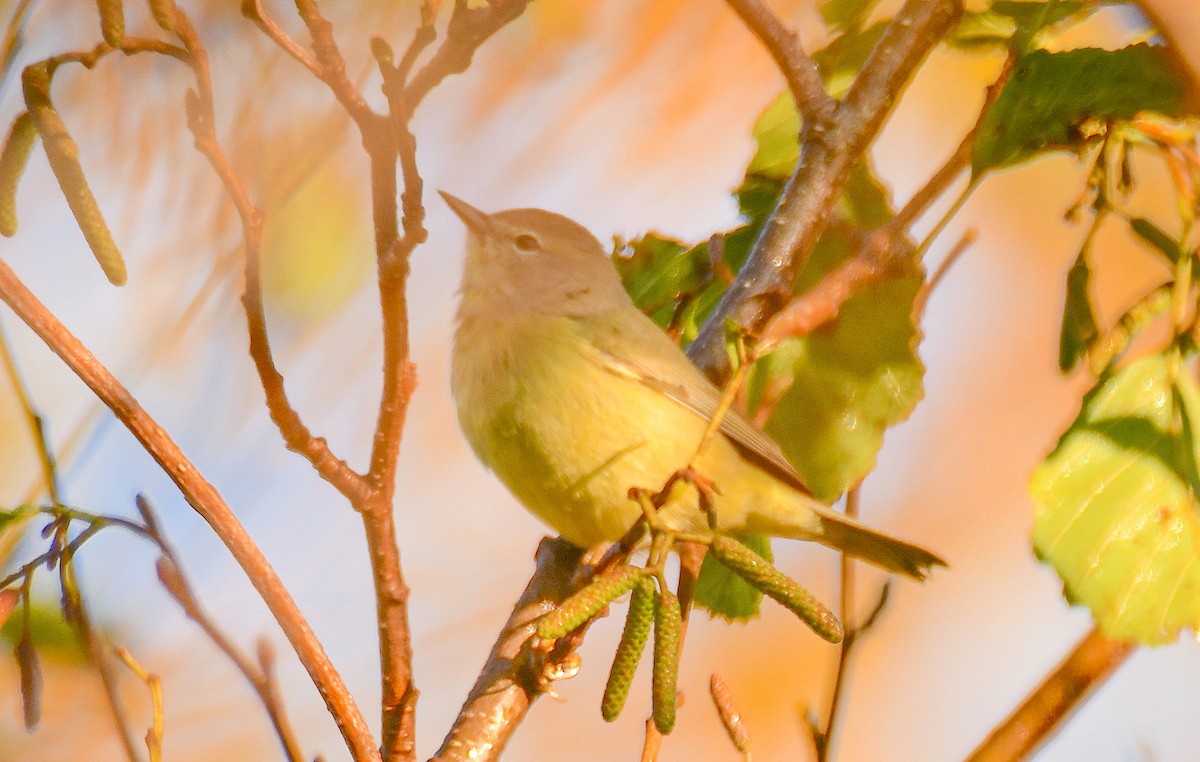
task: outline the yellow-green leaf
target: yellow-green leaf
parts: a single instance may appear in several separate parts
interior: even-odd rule
[[[1085,398],[1080,415],[1032,477],[1031,491],[1035,506],[1033,541],[1035,552],[1060,574],[1067,599],[1089,607],[1098,625],[1107,636],[1152,645],[1174,641],[1181,628],[1200,629],[1200,521],[1195,494],[1196,454],[1191,432],[1196,430],[1200,411],[1200,392],[1190,370],[1182,369],[1172,388],[1166,358],[1156,355],[1137,361],[1102,382]]]

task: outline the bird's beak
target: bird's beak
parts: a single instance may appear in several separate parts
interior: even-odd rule
[[[483,235],[489,227],[490,218],[487,214],[464,201],[444,191],[438,191],[454,213],[459,217],[472,232]]]

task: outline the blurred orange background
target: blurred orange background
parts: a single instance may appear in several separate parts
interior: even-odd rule
[[[931,252],[934,264],[967,229],[979,238],[931,298],[925,317],[926,398],[909,421],[890,432],[861,504],[867,521],[935,549],[951,563],[923,586],[899,580],[882,619],[857,649],[835,755],[842,760],[949,760],[965,756],[1090,627],[1088,613],[1065,605],[1056,577],[1030,554],[1027,477],[1075,413],[1087,379],[1058,375],[1056,361],[1064,277],[1086,229],[1061,219],[1081,191],[1085,171],[1072,156],[1054,155],[987,181]],[[379,701],[373,599],[358,518],[303,460],[283,450],[246,353],[236,219],[184,129],[182,101],[188,73],[169,61],[107,58],[94,71],[64,70],[54,92],[132,273],[124,290],[106,287],[39,152],[19,192],[20,234],[0,243],[0,254],[133,391],[230,501],[291,589],[370,719]],[[749,126],[784,84],[766,54],[723,3],[540,0],[425,101],[414,124],[426,190],[444,188],[487,210],[536,205],[573,216],[604,240],[654,230],[690,241],[736,225],[735,188],[753,149]],[[341,457],[358,466],[366,459],[377,399],[379,343],[365,162],[352,130],[326,90],[223,3],[193,11],[213,60],[223,141],[268,217],[266,269],[270,330],[292,402]],[[421,377],[405,436],[396,511],[412,609],[420,755],[436,750],[528,574],[542,529],[474,460],[458,432],[448,388],[448,356],[464,232],[445,207],[427,192],[429,241],[415,253],[410,291],[415,360]],[[335,726],[263,606],[225,551],[128,435],[6,310],[0,317],[62,457],[67,501],[93,511],[133,515],[133,494],[143,491],[157,505],[205,604],[247,650],[263,634],[275,645],[287,708],[308,754],[346,758]],[[164,680],[167,760],[272,759],[279,749],[250,690],[158,587],[148,546],[106,531],[80,555],[83,586],[110,635]],[[662,760],[737,760],[706,697],[709,673],[723,674],[749,725],[757,760],[812,758],[802,717],[825,711],[837,654],[784,612],[768,605],[761,620],[743,626],[695,619],[684,655],[680,725],[663,747]],[[1190,722],[1200,711],[1200,652],[1189,641],[1137,654],[1043,751],[1040,759],[1191,759],[1200,745]],[[901,204],[933,173],[971,125],[999,60],[941,49],[912,83],[874,150],[879,172]],[[643,673],[621,720],[606,726],[597,706],[620,625],[616,616],[590,631],[580,676],[556,685],[562,700],[540,700],[511,744],[507,760],[636,760],[649,700]],[[0,659],[0,760],[123,759],[92,671],[50,659],[41,728],[30,736],[22,728],[15,666]],[[418,5],[410,3],[327,4],[351,72],[379,105],[367,40],[381,34],[400,50],[411,35]],[[1107,321],[1166,274],[1116,225],[1105,227],[1095,254],[1096,290]],[[92,5],[46,2],[29,18],[21,64],[100,39]],[[39,471],[20,410],[7,386],[0,383],[0,505],[26,501]],[[828,601],[836,600],[836,556],[820,547],[778,543],[779,565]],[[1151,218],[1169,218],[1172,201],[1162,168],[1140,155],[1137,208]],[[1183,1],[1152,3],[1187,52],[1200,51],[1200,11]],[[774,3],[813,50],[825,40],[812,2]],[[1062,46],[1115,39],[1130,18],[1106,11]],[[144,688],[126,674],[124,694],[140,729],[150,718]],[[0,123],[21,111],[19,87],[9,77],[0,100]],[[869,611],[883,577],[860,572],[861,612]],[[274,13],[299,41],[305,31],[282,2]],[[148,14],[129,5],[130,32],[151,30]],[[15,556],[41,552],[33,538]]]

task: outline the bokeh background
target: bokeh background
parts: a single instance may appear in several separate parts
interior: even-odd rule
[[[968,229],[979,239],[931,298],[925,319],[926,398],[908,422],[891,431],[862,496],[867,521],[938,550],[952,565],[923,585],[899,582],[881,621],[857,650],[836,751],[843,760],[951,760],[967,754],[1091,626],[1086,612],[1065,606],[1056,577],[1030,555],[1027,477],[1075,412],[1087,379],[1059,377],[1055,362],[1064,277],[1085,230],[1061,218],[1082,190],[1083,171],[1073,156],[1057,155],[999,175],[983,186],[931,253],[933,264]],[[265,412],[246,348],[235,218],[184,129],[182,102],[188,73],[169,61],[107,58],[92,71],[63,70],[54,92],[132,274],[123,290],[105,285],[40,153],[36,153],[19,193],[20,233],[0,243],[1,256],[133,392],[225,495],[288,584],[370,719],[379,701],[373,599],[358,518],[303,460],[285,451]],[[576,218],[603,239],[655,230],[690,242],[736,224],[735,187],[753,150],[749,127],[783,85],[768,57],[721,2],[540,0],[480,52],[472,69],[434,91],[414,121],[427,189],[444,188],[487,210],[538,205]],[[379,349],[365,164],[351,129],[326,90],[268,43],[226,3],[188,4],[213,58],[223,140],[268,217],[266,269],[270,331],[291,398],[313,428],[355,466],[366,461],[379,385]],[[448,388],[448,357],[464,232],[446,208],[429,195],[429,241],[415,253],[410,291],[414,351],[420,377],[405,436],[396,513],[412,604],[420,754],[436,750],[532,567],[532,554],[544,530],[476,463],[458,432]],[[0,319],[59,451],[67,501],[93,511],[133,516],[133,495],[144,492],[157,507],[207,608],[248,650],[261,634],[275,644],[287,708],[308,753],[345,758],[336,728],[260,601],[218,541],[131,438],[11,313]],[[160,589],[146,544],[106,531],[79,556],[83,587],[106,631],[164,680],[168,760],[277,759],[277,744],[249,688]],[[837,653],[784,613],[768,605],[760,622],[734,626],[697,617],[690,631],[681,686],[687,700],[663,760],[735,760],[706,696],[709,673],[724,675],[750,727],[758,760],[808,759],[804,712],[825,710]],[[1136,654],[1042,753],[1040,759],[1194,759],[1200,747],[1200,649],[1189,640]],[[972,122],[999,61],[942,49],[913,82],[874,150],[879,172],[901,203],[940,165]],[[540,700],[509,748],[509,760],[636,760],[648,705],[644,673],[621,720],[606,726],[596,709],[620,621],[592,628],[579,677],[558,684],[561,700]],[[44,717],[36,734],[22,730],[15,665],[0,658],[0,760],[123,759],[93,675],[64,651],[45,659]],[[378,103],[367,39],[380,34],[400,49],[409,39],[418,5],[409,2],[327,3],[352,74]],[[1164,275],[1155,261],[1116,227],[1104,229],[1096,253],[1097,287],[1107,320]],[[47,1],[34,4],[19,62],[94,44],[100,36],[92,4]],[[6,383],[0,385],[0,506],[28,501],[40,473],[21,410]],[[836,598],[836,556],[795,543],[777,546],[781,566],[827,600]],[[1153,9],[1194,56],[1200,37],[1200,12],[1190,0],[1155,0]],[[1152,218],[1170,219],[1163,169],[1140,157],[1139,209]],[[1131,15],[1108,12],[1058,43],[1064,47],[1117,39],[1138,22]],[[814,3],[775,3],[813,49],[824,40]],[[0,94],[0,123],[21,111],[19,81],[10,75]],[[127,675],[123,692],[139,724],[149,720],[144,688]],[[861,571],[861,611],[868,611],[883,578]],[[298,39],[308,39],[284,2],[269,7]],[[145,9],[128,4],[130,31],[152,28]],[[16,547],[14,559],[40,552],[35,532]]]

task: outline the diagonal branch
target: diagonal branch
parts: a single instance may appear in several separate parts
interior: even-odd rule
[[[432,762],[493,762],[497,760],[534,701],[547,691],[542,669],[529,646],[532,622],[574,592],[572,581],[577,570],[581,551],[562,539],[543,539],[536,556],[537,568],[496,641],[478,678],[451,729]]]
[[[688,350],[690,356],[711,378],[720,379],[727,375],[729,364],[723,343],[725,320],[731,320],[754,333],[790,299],[795,278],[806,263],[859,156],[865,152],[891,110],[900,90],[920,63],[962,12],[960,0],[909,0],[895,16],[827,128],[804,142],[797,167],[785,186],[771,220],[764,227],[739,275]]]
[[[209,525],[226,546],[273,614],[322,696],[355,759],[364,760],[378,759],[378,753],[365,720],[322,646],[276,573],[214,486],[203,477],[165,431],[99,361],[26,287],[7,264],[0,260],[0,297],[91,389],[133,435],[178,487],[187,501]]]
[[[815,62],[806,54],[796,33],[784,25],[780,19],[760,0],[727,0],[728,5],[738,14],[767,50],[784,76],[802,119],[805,124],[825,125],[837,107],[837,103],[827,92]]]
[[[1135,644],[1111,640],[1094,628],[1081,640],[1064,660],[989,736],[967,759],[971,762],[1005,762],[1028,759],[1068,718],[1136,649]]]

